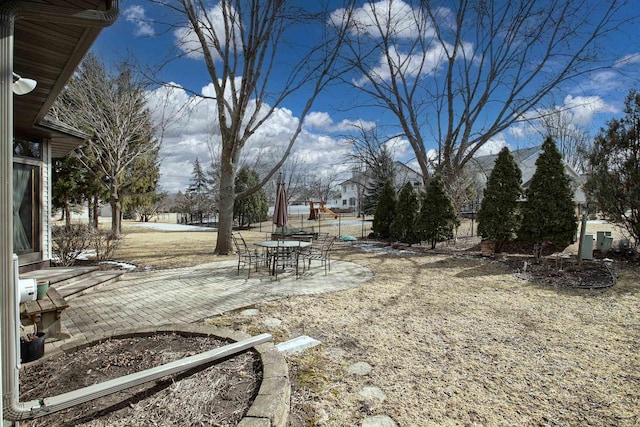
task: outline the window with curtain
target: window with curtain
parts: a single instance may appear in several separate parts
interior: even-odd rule
[[[13,168],[13,230],[14,250],[18,255],[39,251],[40,208],[39,197],[40,166],[33,165],[14,163]]]

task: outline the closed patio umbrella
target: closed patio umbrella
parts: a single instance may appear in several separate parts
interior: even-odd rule
[[[281,228],[282,236],[284,239],[285,228],[287,221],[288,217],[287,212],[287,199],[285,186],[284,182],[282,178],[282,174],[280,174],[277,185],[277,191],[274,209],[273,222],[276,226]]]

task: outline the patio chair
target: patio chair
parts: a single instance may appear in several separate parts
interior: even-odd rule
[[[305,271],[306,271],[307,260],[308,262],[308,268],[311,269],[311,261],[314,260],[320,261],[322,267],[324,265],[325,275],[330,271],[330,258],[331,250],[336,239],[335,236],[331,237],[327,237],[320,242],[320,238],[317,242],[317,246],[312,248],[310,252],[303,254],[303,260]]]
[[[248,273],[247,276],[249,279],[252,265],[255,265],[255,270],[258,271],[258,267],[260,263],[266,263],[268,258],[263,254],[259,253],[257,249],[251,251],[243,237],[237,233],[232,233],[232,238],[238,257],[238,267],[237,265],[238,276],[240,273],[240,266],[243,265],[247,266]]]
[[[273,263],[273,274],[278,281],[278,273],[281,267],[283,271],[289,268],[293,269],[297,279],[299,276],[299,264],[300,252],[297,248],[283,247],[277,246],[272,254],[270,262]]]

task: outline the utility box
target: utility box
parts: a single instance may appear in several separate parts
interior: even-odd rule
[[[594,239],[592,234],[585,234],[581,243],[580,259],[585,260],[593,260],[593,247]]]
[[[609,245],[609,248],[605,249],[603,248],[605,239],[607,236],[611,237],[611,231],[597,231],[596,242],[596,249],[597,249],[603,252],[607,252],[611,247]]]
[[[35,301],[37,297],[37,283],[36,279],[29,278],[25,279],[18,279],[18,288],[19,302],[21,303],[29,301]]]
[[[610,251],[612,247],[613,239],[613,237],[605,235],[603,241],[602,247],[601,249],[602,253],[606,253]]]

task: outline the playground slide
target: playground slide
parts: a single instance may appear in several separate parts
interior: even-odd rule
[[[336,219],[338,218],[338,215],[325,206],[323,205],[321,205],[321,209],[327,213],[331,215]]]

